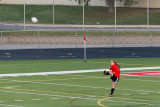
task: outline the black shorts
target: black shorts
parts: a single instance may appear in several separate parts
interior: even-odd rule
[[[112,82],[117,83],[119,80],[119,78],[114,75],[113,76],[112,78],[111,76]]]

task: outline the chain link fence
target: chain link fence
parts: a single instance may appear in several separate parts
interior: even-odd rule
[[[85,27],[88,25],[91,25],[88,27],[104,27],[104,25],[107,25],[112,27],[120,25],[130,25],[134,27],[139,27],[140,24],[143,27],[149,27],[149,25],[160,25],[159,18],[160,9],[158,8],[157,7],[155,1],[147,0],[141,0],[137,1],[137,4],[133,4],[129,8],[129,3],[126,7],[123,2],[119,2],[119,0],[114,0],[117,2],[114,4],[112,4],[112,7],[108,8],[109,5],[104,1],[106,0],[88,0],[91,2],[86,3],[85,0],[60,0],[62,1],[56,0],[44,0],[46,1],[41,0],[37,1],[37,0],[4,0],[0,1],[0,29],[38,29],[41,27],[46,26],[42,29],[54,29],[55,25],[57,27],[64,25],[68,27],[80,27],[80,28]],[[35,17],[38,18],[38,23],[35,24],[31,22],[31,17]],[[12,25],[17,25],[13,27],[12,26]],[[82,2],[84,1],[85,3]]]
[[[15,49],[40,49],[59,48],[83,48],[83,44],[84,42],[83,37],[85,33],[87,40],[86,45],[88,48],[91,47],[93,48],[98,47],[146,47],[159,47],[160,45],[160,31],[42,31],[36,30],[38,31],[1,31],[0,44],[0,49],[2,50]]]

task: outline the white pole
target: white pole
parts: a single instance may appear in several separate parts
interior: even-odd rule
[[[87,62],[86,55],[86,40],[84,40],[84,62]]]
[[[26,5],[26,1],[24,0],[24,30],[26,29],[26,20],[25,22],[26,18],[25,13],[26,6],[25,5]]]
[[[150,16],[149,9],[149,0],[147,0],[147,27],[148,31],[150,27],[150,22],[149,24],[150,19],[148,18],[150,18],[149,14]]]
[[[85,19],[84,12],[85,12],[84,7],[84,0],[83,1],[83,31],[84,29],[84,22],[85,24],[84,17]]]
[[[1,39],[1,50],[3,50],[3,44],[2,41],[3,43],[2,37],[3,33],[2,35],[2,30],[1,33],[1,37],[0,35]]]
[[[54,13],[55,15],[54,8],[54,0],[52,0],[53,2],[53,31],[55,28],[55,20],[54,15],[55,17]]]
[[[117,22],[117,8],[116,10],[117,5],[116,0],[114,0],[115,4],[114,3],[115,7],[115,32],[117,28],[117,26],[116,28]]]
[[[40,40],[39,42],[40,36],[40,32],[38,28],[38,50],[40,47]]]

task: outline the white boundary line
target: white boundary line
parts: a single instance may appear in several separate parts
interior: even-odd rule
[[[45,72],[31,73],[20,73],[6,74],[0,74],[0,77],[11,77],[26,76],[31,76],[42,75],[46,75],[61,74],[67,74],[80,73],[84,73],[97,72],[101,72],[105,70],[103,69],[95,69],[91,70],[80,70],[66,71],[58,71],[52,72],[54,71],[50,72]],[[145,70],[156,69],[160,69],[160,67],[138,67],[136,68],[122,68],[121,71],[130,71],[135,70],[133,71],[138,70]],[[107,70],[109,71],[108,68]]]
[[[27,83],[40,84],[53,85],[65,86],[72,87],[79,87],[88,88],[101,89],[105,89],[110,90],[110,88],[103,87],[99,87],[87,86],[78,85],[68,84],[59,84],[55,83],[51,82],[53,83],[40,82],[36,82],[24,81],[15,80],[11,80],[7,79],[10,81],[23,82]],[[117,90],[121,90],[125,91],[123,90],[130,91],[143,92],[149,93],[147,92],[152,93],[160,93],[160,91],[153,91],[141,90],[127,89],[123,89],[116,88]]]
[[[155,104],[143,103],[132,102],[120,101],[107,100],[104,101],[115,102],[127,103],[134,104],[139,104],[152,105],[152,106],[155,105],[160,105],[160,104]]]
[[[160,81],[148,80],[136,79],[130,79],[126,78],[128,79],[124,78],[120,78],[120,79],[129,80],[133,80],[144,81],[149,82],[147,81],[154,82],[160,82]],[[94,76],[90,76],[78,75],[68,75],[71,76],[76,76],[89,77],[102,78],[108,78],[106,77],[102,77]],[[0,80],[1,80],[1,79],[0,78]]]
[[[4,104],[0,104],[0,106],[13,107],[23,107],[25,106],[20,106],[12,105]]]
[[[54,96],[55,98],[55,96],[63,98],[71,98],[72,99],[77,98],[87,100],[97,100],[95,101],[100,100],[102,99],[100,98],[84,98],[80,97],[66,96],[57,95],[49,94],[44,94],[34,93],[20,92],[14,91],[10,91],[0,90],[2,92],[12,93],[21,94],[34,95],[46,96],[53,97]],[[153,105],[160,105],[160,104],[156,104],[144,103],[131,102],[123,101],[118,101],[110,100],[106,100],[104,101],[116,102],[127,103],[140,104]],[[24,107],[22,106],[12,106],[12,105],[9,107]],[[90,97],[89,95],[88,97]]]

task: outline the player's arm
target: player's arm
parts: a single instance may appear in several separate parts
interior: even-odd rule
[[[109,66],[109,70],[112,70],[112,66],[110,64]]]

